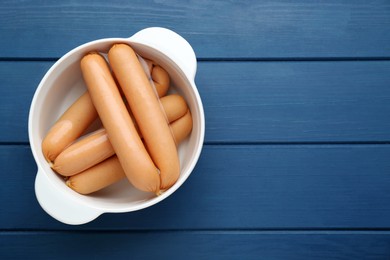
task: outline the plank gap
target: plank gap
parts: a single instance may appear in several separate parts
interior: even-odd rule
[[[311,62],[309,61],[316,62],[320,61],[327,62],[337,62],[360,61],[390,61],[390,57],[201,57],[196,59],[199,62],[261,62]],[[56,62],[60,57],[0,57],[0,62]]]
[[[203,145],[216,146],[239,146],[244,145],[251,146],[264,145],[287,146],[307,146],[330,145],[339,145],[343,146],[354,145],[389,145],[390,141],[293,141],[289,142],[281,141],[282,142],[274,141],[253,141],[255,142],[249,141],[248,142],[242,141],[206,141]],[[0,142],[0,146],[30,146],[30,142]]]
[[[46,234],[61,233],[66,234],[73,233],[71,234],[94,233],[116,234],[137,233],[135,234],[150,233],[162,234],[171,233],[182,233],[205,234],[385,234],[390,235],[390,228],[312,228],[267,228],[263,229],[163,229],[165,230],[157,229],[145,229],[141,230],[131,229],[116,229],[110,230],[88,229],[89,230],[75,229],[64,230],[58,229],[52,229],[48,230],[42,229],[0,229],[0,235],[25,234]]]

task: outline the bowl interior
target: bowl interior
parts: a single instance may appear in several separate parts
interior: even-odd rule
[[[184,74],[171,59],[158,51],[147,46],[124,39],[107,39],[90,43],[77,48],[64,56],[51,68],[42,80],[35,95],[30,114],[30,144],[39,168],[43,171],[53,185],[71,199],[75,199],[91,207],[97,208],[107,212],[125,212],[143,208],[155,204],[173,193],[188,177],[196,164],[203,141],[203,111],[196,87],[191,79],[186,78]],[[86,89],[80,70],[79,63],[82,56],[90,51],[96,50],[105,53],[112,44],[119,41],[129,43],[142,57],[154,60],[167,70],[171,78],[171,87],[169,93],[178,93],[184,97],[187,102],[193,118],[193,129],[189,137],[179,145],[179,155],[181,166],[181,174],[176,184],[162,195],[157,197],[151,193],[138,191],[125,179],[111,186],[90,195],[80,195],[66,186],[64,179],[53,171],[45,160],[41,151],[41,142],[50,128],[61,115]],[[95,130],[101,125],[98,120],[87,131]]]

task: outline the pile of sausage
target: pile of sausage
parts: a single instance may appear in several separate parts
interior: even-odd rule
[[[172,186],[180,176],[180,165],[177,147],[192,131],[192,118],[185,100],[177,94],[166,95],[170,85],[170,79],[168,73],[160,66],[150,61],[146,61],[154,84],[150,84],[148,77],[134,50],[127,44],[118,43],[113,45],[108,52],[108,61],[98,52],[89,53],[83,57],[80,64],[83,77],[88,90],[71,105],[49,130],[42,143],[42,151],[53,170],[67,179],[66,184],[74,190],[82,194],[88,194],[102,189],[126,177],[133,186],[142,191],[153,192],[158,195]],[[87,128],[99,117],[102,123],[103,128],[83,136]]]

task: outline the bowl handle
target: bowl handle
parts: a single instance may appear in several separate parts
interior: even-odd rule
[[[149,46],[160,51],[173,60],[183,71],[189,79],[194,80],[196,72],[197,67],[197,63],[196,56],[192,47],[183,37],[176,33],[171,30],[165,28],[159,27],[151,27],[142,30],[138,32],[129,38],[133,42],[135,42]]]
[[[38,201],[42,208],[50,215],[54,218],[63,223],[68,224],[75,225],[84,224],[93,220],[103,213],[93,208],[90,208],[76,201],[66,197],[49,182],[48,178],[44,175],[42,171],[38,169],[35,181],[35,193]]]

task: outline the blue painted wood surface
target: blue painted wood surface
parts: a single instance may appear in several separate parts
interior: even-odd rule
[[[98,259],[336,259],[386,259],[390,252],[390,237],[389,232],[304,232],[284,232],[212,231],[199,232],[191,231],[171,232],[106,232],[100,233],[70,232],[4,232],[0,236],[0,250],[4,252],[3,256],[7,258],[23,258],[27,255],[47,259],[79,259],[83,258]]]
[[[206,143],[267,142],[379,142],[390,141],[390,86],[390,61],[367,61],[363,62],[351,61],[326,62],[322,61],[296,62],[228,62],[199,62],[196,80],[205,107],[206,121]],[[17,62],[0,62],[0,77],[4,79],[0,84],[0,107],[4,123],[0,127],[0,142],[28,142],[27,129],[28,105],[36,88],[44,74],[54,62]],[[19,113],[7,113],[18,109]]]
[[[189,179],[175,194],[157,205],[141,211],[123,214],[106,214],[91,223],[77,228],[61,224],[43,212],[36,201],[33,186],[36,168],[28,146],[9,145],[0,149],[0,172],[8,172],[7,183],[1,190],[1,205],[8,209],[0,212],[0,229],[17,228],[24,230],[76,229],[89,230],[120,230],[223,229],[335,229],[385,229],[390,226],[390,203],[390,193],[387,192],[390,185],[390,161],[388,157],[390,150],[390,145],[206,145],[196,169]],[[24,157],[25,163],[18,163]]]
[[[66,1],[59,3],[48,0],[36,1],[3,1],[0,10],[0,47],[0,56],[26,58],[59,57],[69,50],[83,43],[100,38],[115,37],[128,37],[145,27],[158,26],[169,28],[183,35],[192,44],[199,58],[283,58],[306,57],[315,58],[322,57],[377,58],[389,56],[390,48],[388,41],[390,34],[390,3],[386,0],[368,0],[295,1],[287,0],[215,1],[189,1],[171,0],[163,1],[139,0],[130,2],[125,0],[111,1]]]
[[[390,35],[390,2],[385,0],[361,1],[188,1],[71,1],[55,2],[45,1],[1,1],[0,7],[0,170],[2,185],[0,192],[0,259],[17,258],[65,258],[76,257],[113,258],[269,259],[390,259],[390,253]],[[28,143],[27,128],[28,109],[35,89],[43,75],[60,56],[80,44],[100,38],[129,36],[141,29],[150,26],[167,27],[181,34],[191,43],[199,58],[196,81],[205,106],[206,118],[206,142],[199,162],[190,178],[176,193],[161,203],[142,211],[119,214],[106,214],[84,226],[67,226],[51,218],[41,209],[36,200],[33,188],[36,168]]]

